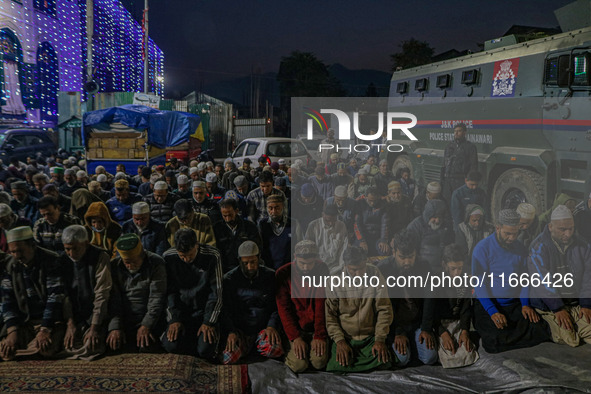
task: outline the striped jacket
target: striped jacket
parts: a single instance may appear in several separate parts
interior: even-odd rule
[[[64,250],[62,241],[61,239],[63,231],[68,226],[76,224],[82,224],[80,220],[75,216],[62,212],[58,220],[55,224],[51,224],[44,218],[39,219],[35,222],[33,230],[34,238],[38,245],[44,248],[54,251],[59,252]]]
[[[167,311],[167,323],[196,321],[200,324],[205,324],[213,326],[218,323],[222,307],[222,288],[223,278],[221,258],[219,251],[214,247],[207,245],[199,245],[199,250],[194,260],[188,264],[181,260],[176,249],[170,249],[163,254],[166,264],[168,282]]]

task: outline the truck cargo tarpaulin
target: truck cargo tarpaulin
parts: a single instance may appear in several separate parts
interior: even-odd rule
[[[193,114],[175,111],[163,111],[140,105],[123,105],[84,113],[83,121],[84,131],[82,136],[85,146],[88,140],[88,134],[94,128],[108,128],[108,124],[119,123],[135,130],[147,132],[148,144],[160,148],[173,147],[189,141],[190,136],[203,141],[203,132],[200,126],[200,117]]]

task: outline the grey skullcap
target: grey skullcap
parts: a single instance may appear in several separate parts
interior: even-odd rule
[[[199,170],[197,167],[191,167],[189,170],[189,174],[191,175],[200,171]]]
[[[248,185],[248,181],[245,176],[241,175],[237,176],[236,176],[233,182],[235,186],[240,187]]]
[[[71,169],[67,169],[64,171],[64,175],[75,175],[75,171]]]
[[[206,186],[205,182],[201,181],[194,181],[192,184],[192,189],[199,188],[206,188]]]
[[[88,174],[84,171],[82,170],[78,170],[76,174],[77,178],[80,178],[88,176],[86,175]]]
[[[516,210],[521,217],[521,218],[526,219],[534,219],[536,214],[536,210],[534,206],[532,204],[526,203],[521,203],[517,206]]]
[[[132,214],[135,215],[139,215],[147,213],[150,213],[150,208],[148,204],[148,203],[141,201],[143,202],[137,202],[132,205]]]
[[[127,177],[125,173],[123,172],[117,172],[115,175],[115,180],[124,179],[128,178]]]
[[[185,175],[179,175],[177,179],[177,184],[180,185],[188,184],[189,180],[187,176]]]
[[[573,216],[571,211],[564,205],[558,205],[553,211],[551,215],[551,221],[554,221],[568,219],[573,219]]]
[[[217,182],[218,179],[216,174],[212,172],[208,173],[207,172],[206,178],[206,182],[213,183]]]
[[[154,184],[154,190],[168,190],[168,185],[166,182],[162,181],[159,181]]]
[[[277,186],[286,186],[286,179],[283,177],[277,177],[275,180],[274,185]]]
[[[4,217],[12,213],[12,210],[9,205],[8,205],[4,203],[0,203],[0,218]]]
[[[240,245],[238,249],[238,253],[239,257],[243,257],[258,256],[259,254],[259,249],[256,243],[252,241],[249,240],[244,242]]]
[[[365,166],[360,169],[359,168],[358,175],[368,175],[369,173],[369,171]]]
[[[342,198],[347,197],[347,189],[345,186],[341,185],[335,188],[334,195],[336,197]]]
[[[519,225],[519,220],[520,222],[521,217],[517,212],[516,210],[512,209],[504,209],[499,212],[498,217],[498,225],[517,226]]]
[[[25,181],[17,181],[16,182],[12,182],[10,185],[11,190],[23,190],[28,191],[28,187]]]
[[[107,176],[104,174],[99,174],[96,179],[99,183],[102,182],[107,182]]]
[[[200,171],[203,171],[207,169],[207,165],[203,162],[201,162],[197,165],[197,169]]]
[[[280,165],[285,165],[286,163],[285,159],[280,159],[276,162]]]

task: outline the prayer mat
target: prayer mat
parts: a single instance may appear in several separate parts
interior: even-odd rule
[[[49,392],[69,391],[116,392],[185,392],[208,393],[240,393],[248,391],[248,365],[236,365],[232,366],[214,365],[190,356],[169,354],[135,354],[127,353],[106,356],[91,362],[76,360],[40,360],[26,359],[18,361],[4,362],[0,361],[0,392],[22,392],[26,391]]]

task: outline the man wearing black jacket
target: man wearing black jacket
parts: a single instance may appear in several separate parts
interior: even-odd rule
[[[214,232],[217,246],[222,256],[223,272],[225,273],[238,266],[238,248],[245,241],[250,240],[256,243],[260,249],[262,246],[262,241],[257,227],[253,222],[241,218],[239,214],[238,203],[235,199],[228,198],[221,201],[219,204],[223,221],[214,224]]]
[[[222,307],[222,268],[220,252],[212,246],[199,244],[195,232],[191,229],[179,229],[175,235],[175,249],[169,249],[164,255],[167,270],[168,286],[167,306],[168,326],[166,331],[162,337],[162,344],[166,351],[173,353],[179,353],[193,355],[210,360],[214,358],[216,353],[218,324]]]

